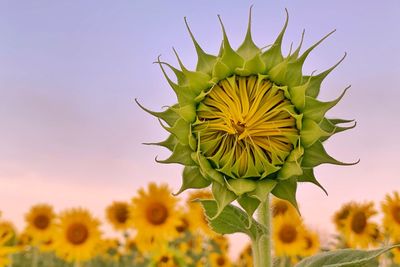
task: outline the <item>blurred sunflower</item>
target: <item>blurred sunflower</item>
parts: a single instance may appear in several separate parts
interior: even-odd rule
[[[0,236],[4,235],[11,235],[11,237],[8,242],[14,241],[13,240],[15,237],[16,239],[16,229],[13,223],[9,221],[7,221],[3,220],[5,221],[0,221]]]
[[[209,256],[209,261],[210,267],[231,267],[232,265],[232,264],[228,257],[225,253],[219,253],[211,252]]]
[[[45,241],[51,237],[55,229],[55,220],[56,216],[53,210],[53,207],[47,204],[39,204],[31,207],[30,211],[25,215],[25,219],[27,223],[26,232],[31,234],[35,244],[39,244],[43,241]]]
[[[254,262],[253,264],[252,249],[251,244],[247,244],[241,252],[239,256],[238,263],[237,267],[253,267]]]
[[[290,202],[283,199],[281,199],[274,197],[272,200],[271,208],[273,217],[274,217],[288,213],[292,214],[294,216],[298,216],[298,214],[295,208]]]
[[[393,249],[392,248],[391,252],[393,256],[393,260],[392,258],[394,264],[400,265],[400,247],[397,247]],[[394,242],[398,244],[399,243],[400,243],[400,242],[396,242]]]
[[[189,223],[192,225],[193,229],[196,229],[201,232],[207,235],[208,236],[212,236],[216,233],[212,231],[203,209],[200,203],[194,201],[196,200],[209,199],[213,199],[212,193],[210,191],[206,190],[197,190],[199,191],[191,192],[189,195],[187,201],[187,205],[189,209]]]
[[[64,211],[60,216],[60,226],[55,237],[55,250],[57,255],[61,258],[69,262],[80,262],[92,259],[96,254],[96,250],[99,243],[101,234],[99,228],[99,223],[97,219],[93,218],[89,211],[79,208],[75,208]]]
[[[163,247],[156,251],[154,251],[154,255],[153,253],[150,266],[155,267],[176,267],[180,266],[184,267],[178,262],[176,251],[175,251],[164,246],[165,247]]]
[[[381,207],[383,212],[383,225],[385,230],[390,236],[395,237],[399,237],[400,235],[400,197],[398,192],[393,192],[392,195],[388,194],[385,196],[385,200],[381,203]]]
[[[298,217],[293,217],[288,214],[282,216],[278,216],[273,219],[273,239],[275,247],[275,255],[279,257],[284,256],[293,257],[299,255],[299,252],[303,250],[307,245],[305,237],[305,231],[301,219]]]
[[[118,262],[120,258],[121,255],[119,250],[120,248],[120,244],[118,240],[117,239],[105,238],[107,239],[102,239],[99,243],[97,250],[99,256],[105,261],[109,261]]]
[[[132,204],[129,211],[130,217],[130,223],[137,229],[137,241],[138,243],[143,241],[153,243],[153,242],[170,240],[178,235],[176,228],[180,223],[179,213],[177,209],[177,198],[173,197],[167,185],[162,185],[158,186],[154,183],[150,183],[146,192],[143,188],[138,191],[138,196],[132,199]]]
[[[342,206],[338,211],[334,213],[333,217],[333,221],[337,231],[342,232],[344,231],[345,223],[345,221],[350,213],[352,209],[355,204],[353,202],[349,202],[342,205]]]
[[[11,262],[11,260],[9,256],[13,253],[17,252],[18,250],[18,248],[17,247],[9,246],[5,245],[13,238],[13,233],[11,232],[2,231],[2,229],[0,229],[0,267],[3,267],[10,266]]]
[[[54,237],[48,237],[47,239],[43,239],[38,246],[40,252],[53,252],[55,250],[54,241]]]
[[[128,220],[129,218],[129,204],[125,202],[120,202],[116,201],[106,208],[106,217],[108,221],[113,227],[116,231],[121,230],[125,230],[129,228]]]
[[[374,205],[371,201],[370,203],[360,204],[355,203],[352,208],[344,222],[344,233],[347,244],[351,247],[363,248],[367,248],[372,245],[376,244],[378,239],[377,236],[377,231],[378,227],[376,223],[371,222],[370,220],[372,216],[376,215],[377,211],[373,208]]]
[[[176,231],[181,235],[183,235],[187,233],[187,232],[193,230],[190,228],[192,228],[190,223],[189,214],[185,213],[186,212],[181,212],[181,214],[179,216],[180,223],[176,226]]]
[[[306,257],[311,256],[317,254],[320,250],[320,242],[318,234],[315,232],[305,229],[304,233],[304,237],[306,246],[303,248],[299,254],[303,257]]]

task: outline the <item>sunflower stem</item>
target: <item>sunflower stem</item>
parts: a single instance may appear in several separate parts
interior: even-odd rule
[[[252,240],[252,249],[254,257],[254,267],[272,267],[272,255],[271,224],[271,220],[270,201],[268,196],[266,201],[261,203],[257,210],[258,216],[258,222],[264,226],[265,232],[254,240]]]

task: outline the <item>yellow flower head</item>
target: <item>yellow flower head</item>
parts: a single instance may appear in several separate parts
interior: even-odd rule
[[[128,222],[129,216],[129,204],[125,202],[118,202],[116,201],[106,208],[106,217],[107,219],[111,224],[115,230],[125,230],[130,227],[129,226]]]
[[[227,255],[223,253],[219,253],[211,252],[209,256],[209,261],[210,267],[231,267],[232,265],[232,264]]]
[[[273,240],[275,247],[275,255],[279,257],[283,256],[292,257],[299,255],[302,250],[307,247],[307,242],[305,238],[305,232],[304,227],[300,218],[298,217],[293,217],[288,214],[282,216],[278,216],[273,219]]]
[[[170,240],[178,235],[176,227],[180,225],[180,220],[179,213],[177,209],[177,199],[173,197],[167,185],[162,185],[158,186],[154,183],[150,183],[147,191],[140,189],[137,196],[132,199],[132,204],[130,208],[130,221],[137,231],[137,241],[144,240],[151,242],[161,240]]]
[[[273,217],[284,215],[287,213],[291,214],[293,216],[298,216],[298,214],[295,207],[288,201],[281,199],[277,198],[273,198],[271,208]]]
[[[345,203],[338,211],[334,213],[333,217],[333,221],[336,228],[339,232],[343,232],[344,230],[345,225],[345,221],[349,215],[352,210],[353,206],[355,206],[355,203],[351,202],[347,203]]]
[[[247,244],[241,252],[239,256],[238,263],[238,267],[252,267],[254,266],[252,254],[252,249],[251,244]]]
[[[320,250],[320,242],[319,237],[317,233],[307,229],[305,229],[304,234],[305,243],[305,247],[300,251],[299,255],[303,256],[301,257],[306,257],[311,256],[317,254]]]
[[[182,188],[178,192],[191,188],[205,188],[211,185],[214,197],[218,204],[218,214],[227,205],[237,199],[240,205],[251,215],[247,204],[261,202],[271,192],[277,197],[289,200],[296,206],[295,193],[298,182],[310,182],[320,186],[313,174],[313,168],[324,163],[348,165],[332,158],[325,150],[322,143],[334,134],[355,127],[341,127],[337,125],[351,121],[325,118],[326,112],[336,105],[345,93],[333,101],[325,102],[317,101],[322,81],[341,61],[329,69],[318,74],[304,75],[302,71],[303,64],[312,50],[331,34],[331,32],[300,55],[302,40],[299,47],[287,55],[282,54],[282,40],[288,24],[288,16],[282,31],[270,48],[264,51],[255,44],[251,35],[251,10],[250,12],[248,29],[243,42],[237,50],[232,48],[227,36],[225,28],[220,17],[223,39],[219,54],[215,56],[205,53],[194,37],[186,21],[187,28],[195,46],[198,57],[196,70],[190,70],[185,67],[175,50],[180,70],[158,59],[158,63],[165,77],[177,96],[177,103],[162,112],[153,112],[140,105],[143,109],[159,119],[163,128],[171,134],[165,141],[156,144],[168,148],[173,154],[166,160],[156,160],[161,163],[178,163],[184,165]],[[176,77],[176,83],[168,76],[165,68],[170,68]]]
[[[350,247],[363,248],[367,248],[375,244],[379,241],[379,234],[378,227],[376,223],[371,222],[371,218],[378,212],[374,208],[374,204],[371,202],[363,204],[354,203],[352,208],[344,222],[344,235],[347,243]]]
[[[0,236],[11,236],[10,240],[11,239],[16,237],[16,229],[13,223],[9,221],[1,220],[0,223]]]
[[[72,208],[74,209],[69,209],[60,214],[60,225],[55,237],[55,250],[57,255],[61,258],[69,262],[80,262],[89,260],[96,256],[97,252],[96,250],[99,244],[101,233],[99,229],[99,222],[97,219],[93,218],[89,211],[81,208]]]
[[[53,210],[52,206],[45,204],[37,204],[39,205],[32,206],[29,212],[25,215],[25,219],[27,223],[26,231],[32,234],[34,244],[35,243],[39,243],[45,241],[51,237],[54,230],[55,224],[55,220],[56,216]]]
[[[386,195],[385,199],[381,204],[382,209],[384,217],[383,218],[383,225],[385,229],[385,230],[389,235],[393,237],[397,237],[400,236],[400,197],[398,192],[393,192],[393,194],[392,195],[388,194]]]

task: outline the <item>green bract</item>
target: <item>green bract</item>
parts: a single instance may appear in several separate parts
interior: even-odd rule
[[[166,160],[156,160],[161,163],[177,163],[185,165],[182,186],[178,193],[190,188],[205,188],[212,184],[212,191],[218,205],[217,217],[225,206],[235,200],[244,208],[250,217],[262,201],[266,200],[270,192],[276,196],[290,201],[296,206],[295,197],[297,182],[310,182],[320,186],[313,174],[313,168],[324,163],[343,165],[350,165],[336,160],[327,154],[322,143],[334,134],[355,127],[340,127],[339,124],[353,121],[326,118],[325,114],[340,101],[344,93],[331,102],[322,102],[317,99],[322,81],[344,58],[327,70],[316,75],[303,75],[302,67],[309,53],[333,32],[328,34],[315,44],[300,54],[304,33],[298,48],[286,56],[282,56],[281,45],[288,22],[288,14],[283,29],[273,44],[265,51],[255,45],[251,36],[251,9],[250,11],[248,29],[243,44],[236,50],[232,49],[221,20],[223,40],[218,56],[205,53],[194,37],[185,19],[186,26],[193,41],[198,57],[196,71],[191,71],[185,67],[175,51],[180,68],[178,69],[165,62],[157,61],[169,84],[177,95],[178,103],[161,112],[154,112],[140,106],[145,110],[160,119],[162,127],[171,134],[166,140],[155,144],[163,146],[172,151],[172,155]],[[176,83],[168,76],[164,67],[170,68],[176,76]]]

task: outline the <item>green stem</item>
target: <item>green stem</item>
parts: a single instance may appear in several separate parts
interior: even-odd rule
[[[265,232],[255,240],[252,240],[252,247],[254,263],[254,267],[272,267],[272,252],[271,229],[271,218],[270,203],[269,198],[264,202],[262,202],[257,210],[258,216],[258,222],[265,227]]]

